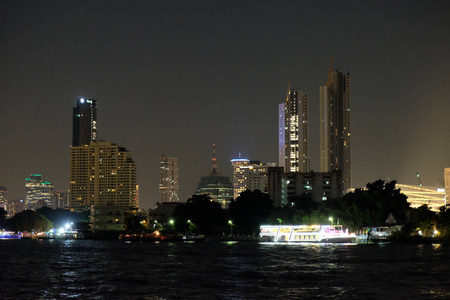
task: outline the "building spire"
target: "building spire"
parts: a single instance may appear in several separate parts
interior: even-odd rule
[[[215,144],[213,144],[213,148],[212,163],[212,170],[210,174],[210,176],[220,176],[220,172],[219,174],[218,169],[217,163],[215,151]]]

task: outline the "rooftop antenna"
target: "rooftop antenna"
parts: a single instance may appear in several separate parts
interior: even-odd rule
[[[209,174],[212,176],[220,176],[220,173],[218,171],[217,161],[215,151],[215,144],[213,144],[213,148],[212,163],[212,172]]]

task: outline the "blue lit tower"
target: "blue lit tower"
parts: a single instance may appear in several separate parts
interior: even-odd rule
[[[97,138],[97,101],[95,100],[80,98],[77,102],[77,107],[73,107],[73,135],[72,146],[77,146],[88,145],[92,142],[96,142]]]

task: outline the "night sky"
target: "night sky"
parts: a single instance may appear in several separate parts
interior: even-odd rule
[[[150,208],[158,201],[159,159],[162,153],[179,158],[181,201],[195,193],[200,177],[210,173],[212,144],[216,143],[219,171],[224,175],[232,176],[230,161],[241,152],[243,157],[264,162],[278,162],[278,104],[285,101],[288,84],[309,93],[311,169],[319,172],[319,86],[325,84],[331,56],[334,69],[352,74],[352,175],[354,188],[380,178],[394,180],[406,184],[417,184],[416,171],[420,172],[423,185],[443,185],[443,169],[450,166],[450,17],[450,1],[131,1],[0,1],[0,185],[9,189],[9,200],[24,197],[26,177],[33,173],[40,173],[58,189],[67,190],[69,186],[69,149],[72,139],[72,109],[80,96],[98,100],[98,132],[101,139],[119,144],[132,152],[137,166],[138,183],[141,187],[141,208]]]

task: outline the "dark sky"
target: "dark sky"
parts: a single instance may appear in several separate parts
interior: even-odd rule
[[[395,180],[407,184],[417,184],[416,171],[420,172],[423,185],[442,185],[444,168],[450,166],[450,32],[450,1],[131,1],[12,1],[0,1],[0,185],[9,188],[9,199],[23,197],[26,177],[31,173],[40,173],[58,189],[68,190],[69,184],[69,148],[72,136],[72,110],[79,96],[98,100],[98,125],[100,138],[124,146],[132,152],[138,169],[138,183],[141,187],[141,207],[148,208],[158,201],[159,158],[162,153],[179,158],[181,200],[185,199],[194,193],[200,178],[210,173],[212,144],[216,143],[219,169],[223,175],[232,175],[230,161],[241,152],[243,157],[264,162],[277,162],[277,144],[278,104],[285,101],[288,82],[309,94],[310,108],[311,167],[319,172],[319,86],[325,84],[331,56],[334,68],[352,74],[352,174],[354,187],[360,187],[379,178]]]

